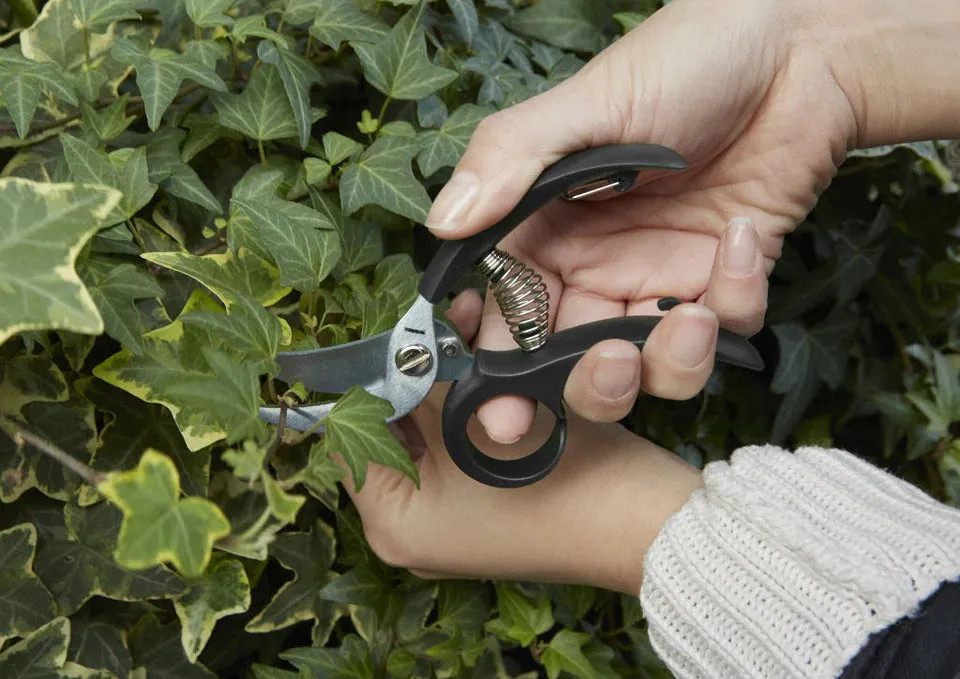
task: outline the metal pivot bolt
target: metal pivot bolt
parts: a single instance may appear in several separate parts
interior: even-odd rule
[[[449,339],[442,342],[440,346],[441,350],[445,356],[452,358],[458,354],[460,350],[460,346],[458,341],[454,339]]]
[[[428,372],[432,366],[433,362],[433,356],[429,349],[423,345],[419,344],[409,345],[400,349],[395,356],[395,362],[399,371],[405,375],[412,376],[419,376]]]

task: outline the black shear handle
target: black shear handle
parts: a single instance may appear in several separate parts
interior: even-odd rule
[[[519,487],[531,484],[543,478],[557,465],[564,449],[566,437],[566,421],[562,396],[569,373],[590,347],[605,339],[626,339],[642,349],[650,333],[662,317],[656,316],[638,316],[611,319],[573,327],[551,335],[547,343],[536,352],[525,352],[519,349],[507,351],[477,350],[474,365],[449,391],[444,404],[442,431],[444,441],[453,460],[462,471],[477,481],[494,487]],[[549,439],[536,451],[520,459],[506,460],[489,457],[477,449],[467,434],[466,427],[471,415],[484,403],[495,396],[514,394],[532,398],[549,408],[556,417],[556,423]],[[721,329],[718,339],[716,357],[718,361],[757,371],[764,369],[763,360],[755,348],[743,337]]]
[[[445,242],[437,251],[420,281],[419,293],[430,302],[436,305],[444,299],[462,275],[494,248],[511,231],[529,216],[549,202],[574,188],[603,179],[617,181],[617,190],[624,191],[631,187],[638,173],[645,169],[684,170],[687,166],[686,161],[674,151],[663,146],[647,144],[599,146],[576,152],[559,160],[544,171],[510,213],[493,226],[465,239]]]

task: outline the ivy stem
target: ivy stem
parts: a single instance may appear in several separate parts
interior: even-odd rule
[[[74,472],[90,485],[95,487],[105,480],[107,475],[93,469],[75,458],[54,444],[28,431],[14,421],[4,417],[3,420],[10,423],[15,429],[13,434],[7,433],[19,449],[28,444],[39,450],[60,464]]]
[[[268,167],[267,166],[267,161],[262,140],[258,140],[258,150],[261,163],[264,168]]]
[[[305,440],[319,429],[325,423],[325,418],[322,418],[308,429],[293,437],[288,442],[289,445],[297,445]]]
[[[379,113],[378,118],[378,128],[382,128],[383,124],[383,119],[387,110],[388,105],[390,104],[392,100],[391,96],[388,95],[385,99]]]
[[[277,428],[273,436],[269,447],[264,456],[262,468],[266,470],[272,457],[279,448],[281,444],[286,423],[287,409],[287,405],[286,401],[281,401],[280,408],[280,413]],[[273,385],[273,380],[270,378],[269,384]]]
[[[137,245],[143,252],[147,252],[148,248],[142,238],[142,236],[139,231],[131,220],[127,218],[126,223],[131,233],[134,240]]]
[[[84,58],[84,64],[89,66],[91,59],[90,55],[90,51],[89,36],[88,30],[84,25],[81,30]]]

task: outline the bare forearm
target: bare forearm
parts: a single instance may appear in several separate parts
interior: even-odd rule
[[[812,0],[808,3],[793,5],[795,13],[804,5],[808,9],[800,19],[797,40],[801,47],[820,50],[850,102],[857,124],[856,138],[850,141],[859,148],[889,143],[960,137],[960,3],[955,0]]]

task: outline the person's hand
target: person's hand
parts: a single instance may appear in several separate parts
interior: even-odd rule
[[[369,544],[381,559],[423,577],[501,578],[593,585],[638,596],[640,590],[643,558],[667,517],[679,510],[700,482],[699,472],[678,457],[630,433],[618,424],[594,424],[575,416],[568,423],[569,436],[564,457],[549,475],[532,486],[504,490],[479,484],[458,469],[443,446],[441,432],[441,412],[448,385],[436,386],[419,408],[392,427],[418,465],[421,485],[419,491],[411,480],[396,470],[370,463],[362,490],[356,493],[349,474],[344,485],[358,509]],[[461,293],[447,314],[468,342],[479,326],[482,301],[476,292]],[[511,458],[530,451],[495,445],[474,429],[471,437],[488,455]],[[534,424],[534,434],[543,439],[552,423],[549,415]]]
[[[585,355],[571,375],[563,396],[572,409],[591,420],[610,423],[627,415],[641,387],[655,396],[686,400],[701,390],[712,371],[718,325],[747,336],[761,329],[766,306],[767,277],[779,255],[783,237],[807,214],[843,159],[857,128],[850,104],[817,50],[801,49],[792,39],[791,2],[752,0],[718,3],[707,0],[677,0],[659,11],[554,89],[482,120],[453,176],[436,199],[426,224],[440,238],[459,239],[493,225],[514,206],[543,169],[568,153],[587,147],[617,143],[657,143],[676,150],[689,162],[688,171],[642,174],[634,190],[607,200],[572,203],[556,201],[518,227],[502,246],[543,275],[551,298],[551,331],[610,317],[658,313],[655,300],[668,295],[692,302],[667,313],[642,353],[621,339],[602,342]],[[490,400],[477,413],[488,435],[500,442],[514,442],[528,430],[535,411],[532,402],[511,395]],[[516,347],[490,295],[478,338],[480,348],[509,349]]]

